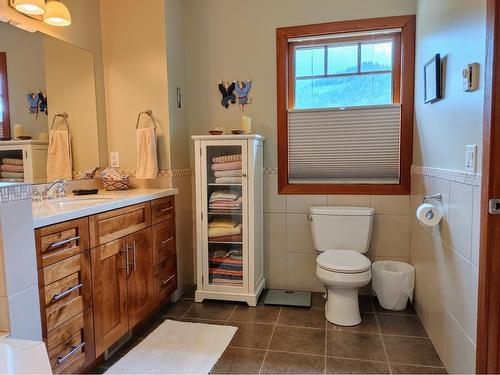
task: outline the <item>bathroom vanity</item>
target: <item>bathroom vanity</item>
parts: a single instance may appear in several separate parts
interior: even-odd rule
[[[94,196],[50,201],[34,204],[34,217],[43,340],[46,343],[53,372],[78,373],[83,371],[97,358],[157,309],[177,288],[175,228],[175,189],[139,189]]]

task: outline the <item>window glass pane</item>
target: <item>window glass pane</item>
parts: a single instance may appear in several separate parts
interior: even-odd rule
[[[323,47],[318,48],[304,48],[296,50],[295,60],[296,72],[296,77],[312,76],[324,74],[324,55],[325,51]]]
[[[295,93],[295,109],[356,106],[371,105],[392,104],[392,73],[383,73],[381,74],[373,74],[359,75],[344,77],[339,77],[308,79],[300,79],[296,80]]]
[[[392,41],[387,41],[387,42],[364,44],[361,45],[361,71],[364,72],[382,71],[387,70],[392,70]]]
[[[358,45],[351,45],[347,46],[342,46],[328,47],[328,74],[337,74],[354,73],[358,72]]]

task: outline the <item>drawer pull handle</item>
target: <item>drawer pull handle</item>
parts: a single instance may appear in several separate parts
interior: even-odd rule
[[[174,239],[174,237],[170,237],[170,238],[161,242],[161,246],[162,246],[170,242]]]
[[[79,289],[84,285],[80,283],[80,284],[77,285],[69,288],[65,291],[61,293],[53,295],[52,301],[58,301],[62,299],[70,294],[75,291]]]
[[[134,240],[132,245],[133,257],[133,270],[134,272],[137,271],[136,263],[137,259],[137,248],[136,243]]]
[[[169,211],[173,208],[171,205],[170,207],[164,208],[159,211],[162,213]]]
[[[130,272],[129,265],[130,267],[129,256],[129,247],[127,243],[124,250],[121,250],[121,252],[125,254],[125,266],[121,268],[126,270],[126,276],[129,276]]]
[[[49,245],[49,249],[54,249],[62,246],[72,242],[74,241],[78,241],[80,238],[80,236],[75,236],[56,242],[55,242]]]
[[[76,346],[72,346],[71,350],[66,354],[63,356],[58,356],[57,359],[56,363],[60,365],[61,364],[65,362],[66,360],[72,356],[79,350],[85,346],[85,342],[82,342],[82,343]]]
[[[161,282],[161,287],[165,287],[176,275],[175,274],[171,276],[168,279]]]

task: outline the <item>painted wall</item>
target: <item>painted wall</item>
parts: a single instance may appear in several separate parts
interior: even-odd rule
[[[192,203],[191,174],[179,174],[179,169],[189,168],[190,162],[190,135],[187,115],[187,108],[185,56],[184,14],[185,10],[184,4],[185,0],[165,0],[165,15],[168,83],[169,101],[169,119],[171,167],[175,174],[172,180],[172,186],[179,189],[179,193],[176,197],[176,239],[179,289],[176,294],[180,295],[194,285],[194,261],[193,234],[194,221],[192,215]],[[180,109],[177,105],[177,88],[180,88],[182,95]]]
[[[169,169],[171,165],[169,151],[169,123],[166,39],[165,35],[164,0],[149,0],[148,5],[132,0],[107,0],[101,2],[102,33],[105,81],[108,138],[108,148],[110,152],[119,152],[122,170],[136,170],[136,122],[138,113],[146,109],[151,109],[159,126],[157,134],[160,165],[160,169]]]
[[[188,145],[191,142],[189,129],[187,108],[188,108],[187,98],[185,46],[184,23],[185,8],[183,4],[183,0],[165,0],[165,19],[166,31],[167,63],[169,104],[169,124],[172,165],[172,169],[188,168],[190,163],[190,154]],[[177,108],[177,88],[181,89],[181,108]]]
[[[417,11],[417,50],[415,146],[414,165],[452,170],[450,173],[436,169],[412,174],[411,221],[410,251],[411,263],[416,267],[416,280],[415,301],[417,311],[442,360],[449,372],[469,373],[474,371],[476,340],[476,321],[479,240],[480,186],[474,181],[475,175],[466,175],[467,179],[463,179],[458,171],[464,171],[465,144],[481,144],[483,97],[484,82],[481,78],[480,89],[473,93],[463,93],[461,87],[461,71],[469,63],[478,61],[481,65],[481,77],[484,73],[485,51],[485,0],[470,1],[464,0],[419,0]],[[423,64],[437,52],[446,57],[444,76],[444,99],[434,104],[423,105]],[[439,226],[430,230],[423,227],[417,222],[413,214],[425,194],[443,193],[442,207],[445,217]]]
[[[266,136],[264,164],[268,169],[265,178],[264,222],[266,279],[269,287],[323,291],[315,273],[316,255],[313,246],[306,211],[312,205],[374,205],[378,212],[375,222],[374,235],[369,256],[373,259],[388,259],[409,260],[409,197],[331,196],[278,196],[277,191],[276,86],[275,31],[279,27],[354,19],[414,14],[416,9],[416,2],[395,0],[364,1],[318,0],[309,1],[297,0],[256,0],[249,2],[227,2],[220,0],[193,0],[184,3],[183,25],[186,37],[185,46],[189,130],[191,134],[206,134],[210,128],[221,126],[228,130],[239,127],[242,113],[236,104],[225,110],[220,103],[221,98],[217,86],[219,80],[253,79],[254,83],[250,96],[253,102],[243,113],[253,119],[253,131]]]
[[[253,131],[266,136],[264,161],[267,168],[277,167],[276,126],[276,72],[275,31],[279,27],[354,19],[411,14],[415,13],[415,0],[380,0],[376,1],[354,0],[349,1],[339,0],[258,0],[248,1],[194,0],[185,2],[186,12],[184,19],[186,38],[186,59],[187,65],[189,127],[192,134],[206,134],[209,129],[219,126],[224,127],[228,130],[239,127],[242,113],[236,104],[225,110],[220,103],[221,98],[217,86],[218,80],[253,79],[255,84],[250,93],[253,102],[244,113],[253,118]]]
[[[478,144],[478,171],[481,167],[481,153],[484,87],[485,39],[485,15],[486,1],[444,0],[437,1],[427,0],[419,1],[418,6],[415,93],[414,164],[457,170],[465,170],[465,145]],[[423,65],[438,52],[444,60],[443,77],[443,91],[444,99],[433,104],[424,104]],[[462,71],[469,63],[480,62],[480,89],[470,94],[462,91]]]
[[[36,92],[40,91],[46,93],[43,35],[39,34],[33,34],[4,23],[0,23],[0,52],[6,52],[7,58],[8,85],[11,131],[12,136],[14,136],[14,124],[20,124],[24,125],[26,134],[37,138],[40,132],[47,132],[48,126],[48,117],[44,114],[39,114],[37,117],[28,111],[29,105],[26,98],[27,92]]]
[[[99,139],[99,156],[101,165],[107,165],[106,111],[105,106],[104,82],[102,56],[101,35],[100,0],[65,0],[64,2],[72,15],[72,25],[64,28],[54,27],[32,19],[23,15],[8,6],[8,0],[0,0],[0,17],[4,17],[13,21],[30,27],[41,32],[62,40],[91,52],[94,56],[96,87],[96,97]]]

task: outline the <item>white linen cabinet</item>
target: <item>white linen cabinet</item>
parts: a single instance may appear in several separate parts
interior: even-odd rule
[[[263,235],[263,147],[264,137],[259,135],[225,135],[209,136],[192,136],[195,146],[196,214],[197,279],[196,302],[201,302],[205,299],[225,300],[246,302],[249,306],[256,306],[258,298],[265,285],[264,270]]]

